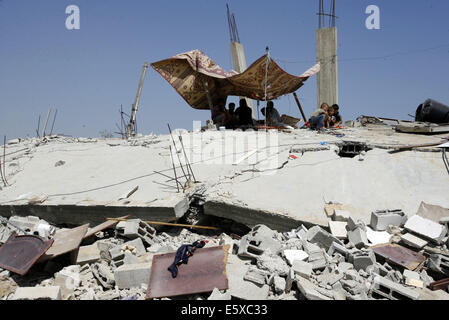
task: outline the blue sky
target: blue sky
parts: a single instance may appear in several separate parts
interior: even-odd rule
[[[226,2],[235,14],[241,41],[245,48],[248,65],[264,54],[266,45],[270,47],[272,57],[289,73],[298,75],[314,64],[315,58],[318,0],[285,0],[277,1],[255,0],[174,0],[170,1],[148,0],[2,0],[0,4],[0,134],[13,138],[35,135],[39,115],[45,119],[49,108],[58,109],[54,132],[75,136],[96,137],[102,130],[115,131],[119,118],[120,104],[129,114],[137,89],[138,81],[144,61],[155,62],[189,50],[200,49],[227,71],[232,68],[226,12]],[[419,0],[415,1],[383,0],[337,0],[337,22],[339,42],[339,101],[344,120],[353,119],[362,114],[404,119],[410,119],[406,114],[414,114],[417,106],[429,97],[449,105],[449,18],[449,2],[445,0]],[[150,67],[146,76],[138,116],[138,130],[142,133],[167,133],[167,122],[174,128],[192,128],[192,120],[208,120],[211,112],[194,110],[178,95],[162,77]],[[316,108],[316,77],[308,80],[298,93],[307,115]],[[367,30],[365,8],[372,3],[380,8],[381,30]],[[73,4],[80,8],[81,30],[66,30],[66,7]],[[292,96],[285,96],[275,103],[281,114],[300,115]],[[231,97],[228,101],[238,100]]]

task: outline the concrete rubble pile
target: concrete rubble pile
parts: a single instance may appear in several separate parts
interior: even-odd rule
[[[182,244],[190,244],[197,240],[208,240],[207,246],[230,245],[226,266],[229,288],[225,290],[182,296],[181,299],[198,300],[365,300],[385,299],[398,300],[449,300],[448,283],[437,291],[433,286],[437,280],[449,278],[449,258],[447,221],[443,218],[441,223],[416,215],[408,219],[401,210],[386,210],[373,212],[370,225],[353,220],[349,214],[327,205],[326,211],[333,211],[327,228],[311,225],[307,227],[303,225],[288,232],[279,232],[264,225],[258,225],[242,236],[209,230],[196,232],[172,227],[161,232],[139,219],[122,220],[112,228],[106,229],[83,241],[79,247],[63,259],[55,259],[42,263],[37,263],[27,275],[21,276],[7,270],[0,269],[0,299],[5,300],[145,300],[154,255],[176,251]],[[50,240],[56,232],[64,229],[32,216],[25,217],[11,216],[7,222],[3,217],[0,232],[2,245],[18,229]],[[377,248],[400,248],[426,257],[421,263],[410,267],[395,263],[393,253],[391,259],[378,253]],[[330,227],[336,222],[341,223],[339,227]],[[176,296],[161,299],[177,299]]]

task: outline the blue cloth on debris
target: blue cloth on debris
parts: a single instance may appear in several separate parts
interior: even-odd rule
[[[173,278],[176,278],[178,273],[178,266],[182,264],[187,264],[188,262],[189,257],[192,256],[197,248],[201,248],[205,246],[206,242],[204,241],[195,241],[194,243],[186,245],[183,245],[177,250],[173,264],[168,267],[168,269],[171,273]]]

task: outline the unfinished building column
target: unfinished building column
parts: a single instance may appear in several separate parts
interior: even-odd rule
[[[321,64],[321,69],[317,76],[318,92],[318,108],[323,103],[327,103],[330,107],[334,104],[338,104],[338,71],[337,48],[338,43],[337,38],[337,27],[326,28],[318,29],[316,33],[317,45],[317,62]]]

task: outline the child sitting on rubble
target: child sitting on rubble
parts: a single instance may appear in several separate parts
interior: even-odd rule
[[[320,108],[314,111],[311,115],[310,120],[309,118],[310,128],[312,129],[319,130],[323,128],[327,125],[328,119],[328,115],[327,110],[328,112],[329,107],[327,103],[323,103]]]
[[[339,108],[338,104],[334,104],[332,107],[334,111],[334,113],[332,117],[333,123],[333,127],[335,128],[340,127],[343,121],[341,115],[339,113]]]
[[[329,106],[327,112],[327,119],[325,127],[328,128],[333,128],[334,126],[334,122],[333,118],[334,114],[334,108],[331,106]]]
[[[230,103],[227,111],[226,114],[224,122],[224,127],[225,125],[226,129],[234,129],[237,127],[238,123],[238,119],[235,112],[235,103]]]

